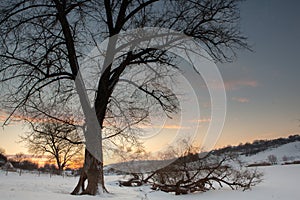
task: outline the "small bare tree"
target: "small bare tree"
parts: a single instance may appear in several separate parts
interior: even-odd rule
[[[289,160],[289,159],[285,154],[282,158],[283,161],[285,162]]]
[[[21,153],[16,153],[13,159],[14,161],[19,163],[23,162],[26,158],[26,155],[24,153],[20,152]]]
[[[30,152],[36,155],[47,155],[51,161],[55,161],[60,172],[76,157],[82,154],[83,142],[75,126],[52,120],[41,123],[42,122],[35,123],[31,122],[30,124],[33,131],[27,133],[21,137],[24,142],[26,142]]]
[[[273,165],[277,164],[278,159],[277,158],[276,156],[272,154],[273,155],[269,155],[267,158],[269,162]]]

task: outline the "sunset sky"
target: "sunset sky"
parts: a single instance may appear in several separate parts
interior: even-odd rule
[[[217,64],[224,80],[227,94],[227,115],[223,131],[215,147],[220,147],[228,145],[236,145],[257,139],[267,139],[287,136],[300,133],[300,49],[300,22],[299,1],[293,0],[284,1],[278,0],[249,0],[243,2],[241,8],[241,30],[248,38],[249,44],[252,46],[253,52],[247,51],[242,51],[238,52],[238,59],[232,63],[221,64]],[[6,150],[6,154],[14,154],[20,152],[28,153],[26,147],[21,143],[16,142],[20,139],[17,137],[26,131],[21,124],[14,123],[9,126],[0,129],[0,146]],[[209,116],[204,116],[200,119],[203,124],[209,123]],[[166,132],[178,129],[179,127],[173,126],[169,126]],[[3,120],[2,113],[0,113],[0,120]]]

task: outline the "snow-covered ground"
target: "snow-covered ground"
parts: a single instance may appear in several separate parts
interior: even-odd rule
[[[117,176],[106,176],[107,189],[112,193],[102,195],[102,197],[96,196],[75,196],[69,195],[77,182],[78,178],[70,177],[53,176],[45,175],[38,176],[37,174],[23,174],[19,177],[18,173],[10,172],[6,176],[4,171],[0,171],[0,200],[35,200],[48,199],[71,200],[91,200],[95,199],[116,200],[166,200],[170,199],[175,200],[216,200],[220,199],[225,200],[239,199],[248,200],[267,200],[280,199],[296,200],[300,199],[299,181],[300,179],[300,165],[293,165],[285,166],[278,165],[274,166],[257,168],[265,174],[263,182],[249,191],[233,191],[228,188],[224,188],[213,191],[209,191],[204,193],[199,193],[177,196],[158,191],[152,191],[148,186],[138,187],[119,187],[116,183]]]
[[[286,157],[287,161],[289,161],[300,160],[300,142],[298,141],[299,142],[294,142],[283,145],[276,148],[271,148],[259,153],[248,157],[244,156],[242,156],[242,160],[248,163],[257,163],[261,162],[268,161],[268,156],[271,155],[275,155],[277,158],[279,163],[285,162],[283,161],[283,157]]]

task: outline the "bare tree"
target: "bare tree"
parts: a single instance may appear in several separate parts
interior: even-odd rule
[[[260,182],[262,174],[260,172],[248,170],[241,165],[236,165],[240,163],[236,155],[225,154],[220,156],[213,155],[209,155],[203,158],[199,157],[199,155],[193,155],[191,154],[179,159],[167,167],[157,171],[151,178],[154,181],[153,185],[153,189],[158,189],[167,192],[173,192],[177,195],[190,193],[199,191],[203,192],[211,189],[215,189],[215,182],[221,187],[226,185],[233,189],[241,188],[246,190]]]
[[[282,158],[283,161],[285,162],[289,160],[289,156],[288,158],[285,154]]]
[[[270,155],[267,157],[269,162],[273,165],[277,164],[278,159],[277,158],[276,156],[272,154],[273,155]]]
[[[122,31],[136,28],[153,27],[168,28],[187,35],[204,45],[212,57],[218,61],[230,61],[235,55],[235,50],[242,48],[248,48],[244,37],[240,34],[238,26],[239,17],[238,12],[239,0],[196,1],[190,0],[168,1],[149,0],[134,1],[130,0],[114,1],[109,0],[99,1],[75,0],[77,1],[55,0],[49,1],[43,0],[31,1],[27,0],[11,1],[5,0],[0,3],[1,8],[0,27],[1,46],[0,51],[0,66],[1,79],[7,95],[2,96],[10,107],[11,114],[8,119],[19,109],[35,101],[39,98],[45,101],[45,97],[54,104],[57,100],[68,102],[75,90],[84,92],[85,88],[82,82],[74,82],[80,68],[80,60],[88,49],[95,45],[96,38],[105,39],[118,34]],[[86,133],[94,130],[95,124],[88,116],[90,111],[95,109],[100,130],[105,130],[105,119],[124,119],[125,114],[114,112],[113,106],[122,108],[122,104],[114,99],[115,91],[126,72],[136,69],[132,66],[145,65],[151,71],[150,63],[156,63],[175,68],[176,62],[166,50],[152,48],[138,49],[133,46],[130,51],[118,54],[120,49],[117,48],[117,39],[109,39],[105,59],[101,64],[103,71],[99,76],[91,107],[86,94],[78,96],[86,122]],[[168,116],[178,110],[178,103],[174,95],[163,87],[162,79],[152,78],[161,72],[151,74],[147,82],[133,84],[139,92],[153,103],[159,106]],[[105,191],[103,173],[103,160],[97,158],[86,149],[84,169],[77,186],[74,190],[73,195],[79,193],[82,187],[83,194],[90,194],[94,195],[101,190]],[[132,118],[126,118],[126,126],[114,127],[118,131],[107,136],[108,139],[127,132],[131,125],[143,121],[146,115],[135,115],[132,106],[130,110]],[[100,147],[100,152],[102,156],[102,131],[97,131],[93,134],[99,139]],[[53,91],[53,98],[46,95],[49,90]],[[88,181],[87,188],[83,187],[86,179]],[[125,81],[128,85],[134,81]],[[145,109],[137,109],[143,113]],[[170,41],[167,45],[174,45]],[[131,136],[124,134],[127,138]]]
[[[36,155],[47,155],[50,161],[55,161],[57,167],[60,172],[76,157],[83,153],[82,151],[83,147],[83,143],[82,139],[74,126],[55,121],[50,121],[42,123],[31,123],[32,131],[27,133],[23,137],[22,135],[22,140],[26,142],[30,153],[34,153]]]
[[[15,155],[13,159],[14,161],[19,163],[23,162],[26,158],[26,155],[23,153],[22,152],[15,154]]]
[[[152,172],[144,173],[134,173],[132,178],[127,181],[120,182],[121,185],[127,186],[131,186],[135,183],[151,183],[154,190],[159,190],[170,193],[174,193],[177,195],[198,192],[204,192],[208,190],[213,189],[218,186],[220,187],[227,186],[233,189],[241,188],[245,190],[261,182],[261,178],[263,174],[255,170],[247,169],[239,159],[237,154],[231,153],[216,154],[213,152],[198,154],[195,147],[183,148],[183,145],[189,145],[184,139],[180,145],[170,148],[166,153],[168,156],[173,155],[176,159],[167,166]],[[155,165],[157,163],[153,162],[151,163]]]

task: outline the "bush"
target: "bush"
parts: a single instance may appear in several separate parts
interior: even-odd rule
[[[268,161],[273,165],[277,164],[278,159],[277,158],[275,155],[269,155],[268,157]]]

